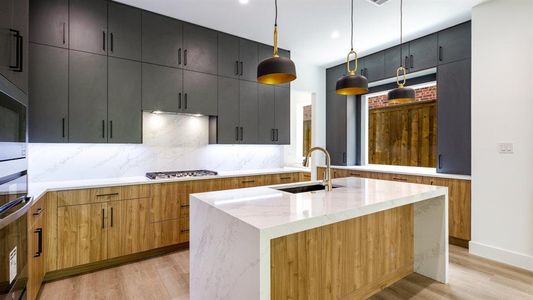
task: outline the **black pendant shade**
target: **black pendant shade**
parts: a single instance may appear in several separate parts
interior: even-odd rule
[[[388,102],[391,103],[405,103],[414,101],[416,96],[415,90],[411,88],[407,88],[402,86],[399,86],[399,87],[389,91],[388,94]]]
[[[356,74],[351,73],[342,77],[337,80],[336,85],[336,93],[343,95],[359,95],[368,93],[368,82],[366,77]]]
[[[277,56],[272,57],[264,60],[258,65],[257,74],[257,81],[264,84],[281,84],[286,83],[292,81],[296,79],[296,71],[295,64],[289,58]]]

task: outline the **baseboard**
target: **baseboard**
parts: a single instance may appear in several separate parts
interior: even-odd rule
[[[449,244],[450,244],[461,247],[469,249],[469,242],[468,240],[464,240],[459,238],[454,238],[456,237],[449,236]]]
[[[472,254],[503,263],[513,266],[531,271],[533,271],[533,256],[528,255],[491,246],[478,242],[470,241],[469,246],[469,252]]]

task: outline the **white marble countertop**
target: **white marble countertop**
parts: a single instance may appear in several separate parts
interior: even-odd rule
[[[335,188],[330,192],[320,191],[296,194],[281,191],[271,187],[261,187],[192,194],[190,198],[202,201],[213,207],[230,215],[236,219],[246,223],[272,238],[281,236],[365,215],[384,210],[433,198],[447,194],[447,188],[445,187],[352,177],[353,178],[338,178],[333,181]],[[306,183],[288,184],[276,186],[276,188],[298,186],[310,184]]]
[[[332,168],[338,169],[342,169],[360,171],[374,172],[387,173],[407,175],[422,176],[444,178],[456,179],[467,180],[471,180],[471,176],[469,175],[452,174],[438,173],[436,172],[436,168],[418,167],[405,166],[385,165],[369,164],[371,165],[359,166],[332,166]],[[318,167],[326,167],[322,165]]]
[[[121,185],[121,186],[143,184],[150,184],[182,181],[201,180],[225,178],[245,176],[263,175],[300,172],[310,172],[310,170],[306,168],[286,168],[261,169],[251,170],[225,171],[220,171],[216,176],[187,177],[168,179],[151,180],[144,176],[109,178],[63,181],[35,182],[29,182],[29,188],[28,195],[34,198],[34,202],[41,197],[47,192],[52,191],[79,189],[106,187]]]

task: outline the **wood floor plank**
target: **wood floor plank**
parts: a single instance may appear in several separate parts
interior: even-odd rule
[[[181,250],[170,254],[124,265],[117,267],[46,283],[43,287],[40,296],[40,300],[61,299],[111,299],[115,300],[130,299],[138,300],[150,299],[159,300],[166,299],[189,300],[189,250]],[[466,249],[450,245],[450,283],[445,285],[418,274],[412,274],[370,298],[374,300],[399,300],[403,299],[430,300],[452,299],[469,300],[493,299],[497,300],[518,299],[533,299],[533,272],[528,271],[498,263],[469,254]]]

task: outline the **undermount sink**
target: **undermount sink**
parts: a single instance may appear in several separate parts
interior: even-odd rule
[[[311,184],[313,185],[308,185],[298,186],[286,188],[275,188],[278,190],[295,194],[299,193],[303,193],[316,191],[325,190],[326,187],[322,184]],[[337,188],[337,186],[333,186],[333,188]]]

